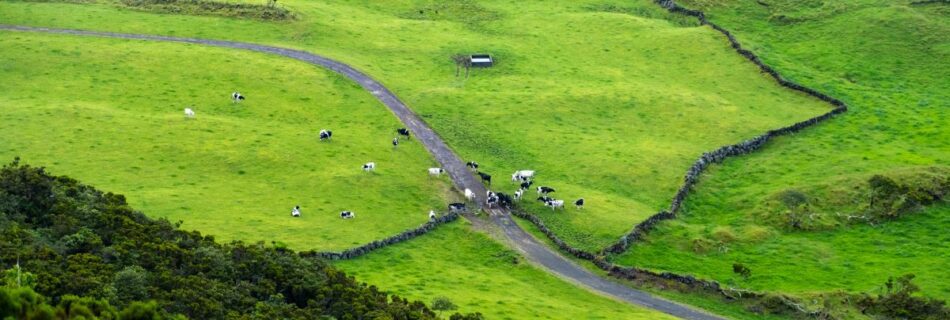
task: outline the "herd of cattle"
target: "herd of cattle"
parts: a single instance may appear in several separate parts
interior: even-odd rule
[[[512,196],[505,193],[488,190],[486,192],[485,204],[489,209],[496,206],[509,209],[512,207],[515,201],[519,201],[523,198],[525,191],[529,189],[534,183],[533,179],[535,175],[535,170],[518,170],[511,175],[511,182],[519,183],[519,189],[514,192]],[[536,189],[538,196],[537,200],[543,203],[552,210],[563,209],[565,201],[549,197],[549,194],[556,191],[554,188],[546,186],[538,186]],[[490,186],[492,175],[479,171],[479,164],[473,161],[465,163],[467,167],[475,172],[481,179],[485,183]],[[466,210],[466,203],[453,203],[449,205],[449,210],[456,212],[462,212]],[[474,202],[476,198],[476,194],[471,190],[467,188],[464,191],[465,198],[470,202]],[[583,209],[585,200],[581,198],[574,201],[575,208],[579,209]]]
[[[497,206],[510,209],[515,201],[521,201],[525,191],[532,186],[535,170],[519,170],[512,174],[511,182],[520,182],[520,186],[513,196],[500,192],[494,192],[489,189],[486,193],[486,206],[490,208]],[[536,186],[538,196],[537,200],[554,210],[564,209],[564,200],[555,199],[547,196],[557,190],[546,186]],[[483,182],[490,186],[492,175],[479,171],[479,164],[473,161],[466,163],[466,166],[475,172]],[[398,147],[400,135],[410,140],[410,131],[404,127],[396,130],[397,136],[391,141],[394,148]],[[448,207],[451,212],[463,212],[467,209],[465,203],[451,203]],[[319,140],[325,142],[332,138],[332,131],[323,128],[319,133]],[[238,103],[246,99],[240,92],[233,92],[231,96],[232,103]],[[428,174],[438,177],[446,171],[441,168],[428,168]],[[474,202],[476,197],[473,191],[467,188],[463,191],[467,200]],[[369,162],[362,165],[364,171],[375,171],[376,162]],[[356,214],[351,211],[342,211],[339,216],[344,219],[354,218]],[[191,108],[184,108],[185,118],[195,118],[195,111]],[[573,202],[577,209],[583,209],[585,199],[581,198]],[[294,217],[300,217],[300,205],[293,208],[290,214]],[[430,210],[429,219],[435,219],[436,215],[434,211]]]

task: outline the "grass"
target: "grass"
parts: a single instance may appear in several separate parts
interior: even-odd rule
[[[664,314],[632,306],[594,294],[539,270],[525,261],[519,254],[492,240],[488,236],[472,229],[466,221],[448,225],[420,238],[388,247],[377,252],[357,259],[338,262],[334,264],[360,280],[383,285],[383,290],[404,297],[426,301],[438,296],[447,296],[460,307],[459,312],[481,312],[489,319],[673,319]]]
[[[191,45],[6,32],[0,38],[0,78],[5,79],[0,91],[0,160],[15,157],[128,196],[130,203],[153,217],[164,217],[223,239],[279,241],[295,249],[343,249],[391,235],[426,222],[429,208],[442,208],[447,200],[448,179],[430,178],[425,171],[435,163],[417,142],[404,143],[396,151],[388,144],[400,124],[385,107],[351,81],[304,63],[272,56]],[[325,127],[335,131],[333,142],[319,143],[316,132]],[[230,92],[239,90],[249,99],[236,106],[231,103]],[[337,215],[342,209],[357,212],[358,219],[341,221]],[[192,121],[184,118],[182,108],[193,105],[198,117]],[[361,164],[375,160],[379,166],[375,173],[362,172]],[[303,217],[294,220],[289,214],[293,205],[302,205]]]
[[[283,4],[302,15],[297,21],[274,23],[207,17],[144,14],[98,5],[41,4],[13,2],[0,3],[0,22],[9,23],[242,40],[301,48],[329,55],[354,65],[384,82],[439,132],[462,157],[482,163],[484,171],[495,176],[497,190],[511,192],[516,186],[505,181],[517,169],[537,169],[539,183],[557,188],[556,196],[569,201],[583,197],[588,204],[584,214],[555,214],[531,201],[526,208],[540,214],[547,224],[573,244],[593,251],[615,240],[642,219],[667,206],[689,164],[702,153],[829,110],[828,105],[781,88],[738,55],[712,30],[683,23],[646,0],[637,2],[590,0],[517,4],[483,0],[474,5],[455,5],[448,11],[428,14],[442,2],[389,1],[384,4],[359,1],[313,2],[287,1]],[[495,68],[475,70],[470,79],[455,78],[451,54],[488,51],[498,62]],[[459,18],[475,16],[469,10],[487,11],[476,23]],[[422,10],[422,17],[405,18]]]
[[[950,135],[946,119],[950,118],[950,84],[945,80],[950,68],[945,62],[950,50],[950,20],[939,6],[909,6],[905,1],[831,1],[812,8],[788,1],[766,1],[770,7],[739,1],[707,2],[703,5],[712,21],[734,31],[739,39],[790,78],[840,98],[852,107],[846,115],[794,136],[780,138],[759,153],[728,161],[708,172],[687,204],[683,216],[650,234],[648,242],[613,260],[622,263],[691,274],[746,288],[804,294],[827,291],[875,292],[888,277],[912,272],[924,295],[945,300],[950,298],[946,265],[950,252],[947,248],[950,206],[941,203],[876,226],[856,225],[812,232],[793,231],[776,226],[761,218],[768,213],[762,204],[783,190],[825,188],[837,181],[865,181],[871,175],[910,172],[926,167],[947,169],[950,164]],[[701,254],[694,253],[696,239],[707,238],[725,248]],[[732,263],[741,263],[751,268],[753,276],[745,281],[732,273]],[[822,193],[831,203],[848,194]]]

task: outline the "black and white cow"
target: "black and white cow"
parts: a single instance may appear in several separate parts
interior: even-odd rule
[[[365,164],[362,167],[363,170],[368,172],[370,171],[374,171],[376,167],[376,166],[375,162],[369,162]]]
[[[545,196],[541,196],[536,199],[540,202],[546,203],[555,199]]]
[[[459,212],[464,212],[466,209],[466,205],[463,203],[451,203],[448,205],[448,209],[452,212],[458,213]]]
[[[430,210],[429,215],[429,219],[431,220],[435,220],[436,218],[436,214],[434,210]]]
[[[492,194],[487,197],[486,198],[486,205],[490,208],[494,205],[498,203],[499,199],[495,194]]]
[[[478,163],[473,161],[468,161],[470,162],[466,162],[466,166],[475,171],[478,171],[479,165]]]
[[[477,172],[477,173],[483,182],[487,182],[488,185],[491,185],[491,175],[481,172]]]
[[[585,202],[583,198],[580,198],[574,202],[576,208],[579,209],[583,209]]]
[[[237,92],[233,92],[231,97],[233,103],[237,103],[245,99],[245,98],[241,93]]]
[[[300,217],[300,206],[298,205],[293,208],[291,213],[293,217]]]
[[[546,195],[548,194],[556,191],[555,189],[550,187],[544,186],[540,186],[536,188],[539,195]]]
[[[328,141],[332,136],[332,131],[326,129],[322,129],[319,133],[319,137],[320,141]]]
[[[546,202],[545,201],[545,205],[552,208],[552,210],[561,209],[563,209],[564,205],[564,200],[559,200],[553,199]]]
[[[428,171],[429,174],[433,176],[440,176],[443,172],[444,174],[445,170],[441,168],[429,168]]]
[[[399,135],[404,136],[408,139],[410,139],[410,132],[408,129],[404,128],[400,128],[395,131],[399,134]]]
[[[520,184],[520,190],[527,190],[532,184],[533,186],[533,181],[525,181]]]
[[[392,140],[392,144],[395,149],[398,146],[399,142],[399,141],[398,137],[396,137]]]
[[[521,200],[523,196],[524,190],[525,189],[520,189],[516,191],[515,191],[514,195],[514,199],[517,200]]]
[[[343,219],[348,219],[355,218],[355,213],[354,213],[350,211],[341,211],[340,216]]]
[[[519,170],[512,174],[512,182],[523,181],[521,182],[526,182],[528,181],[534,176],[535,172],[534,170]]]

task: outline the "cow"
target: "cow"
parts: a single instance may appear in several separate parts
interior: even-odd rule
[[[362,169],[367,172],[375,170],[376,166],[375,162],[368,162],[362,166]]]
[[[300,206],[298,205],[293,208],[291,213],[293,217],[300,217]]]
[[[398,137],[396,137],[392,140],[392,144],[395,149],[398,146],[399,142]]]
[[[451,203],[448,205],[448,209],[452,212],[458,213],[459,212],[464,212],[466,209],[466,205],[463,203]]]
[[[195,113],[193,109],[189,108],[185,108],[184,110],[184,114],[186,118],[195,118]]]
[[[540,202],[546,203],[555,199],[545,196],[541,196],[536,199]]]
[[[405,139],[410,139],[410,132],[408,129],[404,128],[400,128],[396,130],[396,131],[398,135],[404,136],[407,138]]]
[[[576,208],[579,209],[583,209],[585,201],[582,197],[574,202]]]
[[[355,213],[354,213],[350,211],[341,211],[340,216],[343,219],[348,219],[355,218]]]
[[[319,140],[322,141],[328,141],[332,136],[332,131],[326,129],[322,129],[319,133]]]
[[[468,161],[470,162],[466,162],[466,166],[473,170],[474,171],[478,171],[479,164],[478,163],[473,161]]]
[[[429,168],[428,171],[429,174],[433,176],[440,176],[443,172],[444,174],[445,170],[441,168]]]
[[[465,198],[470,201],[474,201],[475,197],[475,193],[469,189],[467,187],[464,191]]]
[[[497,200],[498,204],[505,208],[511,208],[513,203],[512,200],[511,196],[508,195],[504,193],[498,192],[495,196]]]
[[[555,189],[545,186],[540,186],[536,188],[539,195],[546,195],[549,193],[555,192]]]
[[[531,178],[534,176],[535,172],[534,170],[519,170],[512,174],[512,182],[523,181],[521,182],[526,182]]]
[[[486,190],[486,197],[490,197],[489,198],[494,196],[496,194],[490,190]]]
[[[492,194],[486,198],[486,205],[490,208],[493,206],[491,205],[498,203],[499,199],[496,195]]]
[[[559,208],[563,209],[564,204],[564,200],[557,200],[553,199],[546,202],[545,205],[552,208],[552,210],[555,210]]]
[[[521,200],[522,197],[524,192],[524,189],[520,189],[516,191],[515,191],[514,195],[514,199],[517,200]]]
[[[245,99],[245,98],[241,93],[237,92],[233,92],[231,97],[232,99],[232,103],[237,103]]]
[[[491,185],[491,175],[481,172],[477,172],[477,173],[483,182],[487,182],[488,185]]]
[[[429,215],[429,219],[431,220],[435,220],[436,218],[436,212],[435,214],[434,210],[430,210]]]
[[[520,184],[520,190],[526,190],[535,182],[531,181],[525,181]]]

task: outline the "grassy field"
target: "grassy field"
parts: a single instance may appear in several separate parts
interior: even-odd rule
[[[495,176],[497,190],[511,192],[516,187],[507,181],[511,172],[520,169],[537,169],[539,183],[557,188],[556,196],[570,201],[582,197],[588,201],[586,212],[552,213],[532,202],[526,205],[571,243],[592,250],[611,242],[647,216],[667,206],[687,166],[703,152],[827,111],[829,107],[805,96],[782,89],[733,52],[718,34],[667,14],[648,1],[614,1],[595,0],[518,3],[498,1],[463,2],[453,5],[449,2],[388,1],[384,4],[360,1],[282,1],[299,16],[295,21],[273,23],[212,17],[151,14],[101,5],[46,4],[11,2],[0,3],[0,22],[8,23],[243,40],[301,48],[326,54],[365,70],[391,88],[439,132],[464,158],[481,162],[485,171]],[[495,68],[475,70],[469,78],[456,78],[450,55],[462,52],[490,52],[498,62]]]
[[[741,1],[692,1],[708,11],[711,20],[735,32],[739,39],[792,79],[817,88],[847,102],[852,107],[846,115],[794,136],[781,138],[759,153],[728,161],[707,174],[687,203],[682,219],[668,223],[649,235],[649,242],[633,248],[628,254],[614,258],[620,263],[693,274],[742,287],[804,294],[837,290],[875,292],[889,276],[914,273],[924,295],[942,299],[950,298],[948,278],[950,209],[945,202],[875,226],[860,224],[817,231],[798,231],[773,223],[766,203],[784,190],[819,190],[837,182],[844,189],[863,183],[872,175],[950,168],[950,84],[947,80],[950,73],[950,18],[945,5],[910,6],[907,1],[857,1],[809,2],[813,6],[804,6],[797,2],[772,0],[769,7]],[[742,263],[753,271],[748,281],[732,273],[732,263]],[[837,201],[847,195],[828,193],[820,201]],[[696,250],[696,243],[713,243],[713,250]]]
[[[458,222],[439,229],[423,237],[383,249],[378,252],[356,259],[335,263],[340,267],[363,281],[379,284],[386,290],[403,297],[428,301],[437,296],[447,296],[459,305],[461,312],[481,312],[489,319],[674,319],[664,314],[634,307],[596,295],[537,269],[524,260],[521,256],[477,231],[473,231],[468,222]]]
[[[354,83],[316,67],[283,58],[190,45],[4,32],[0,33],[0,78],[4,79],[0,95],[0,159],[10,160],[16,155],[33,164],[46,166],[54,173],[68,175],[127,196],[131,204],[152,216],[184,221],[184,226],[225,239],[280,241],[296,249],[341,249],[375,240],[424,223],[430,208],[443,208],[447,200],[447,179],[430,178],[425,171],[435,163],[418,143],[404,143],[395,151],[389,144],[399,123],[391,113]],[[334,142],[318,143],[317,132],[324,127],[335,131]],[[230,92],[239,90],[249,99],[236,106],[230,102]],[[352,209],[359,218],[342,222],[337,212]],[[374,173],[362,172],[361,164],[376,160],[379,169]],[[197,119],[185,120],[182,109],[193,105]],[[293,205],[302,205],[302,218],[289,217]]]

